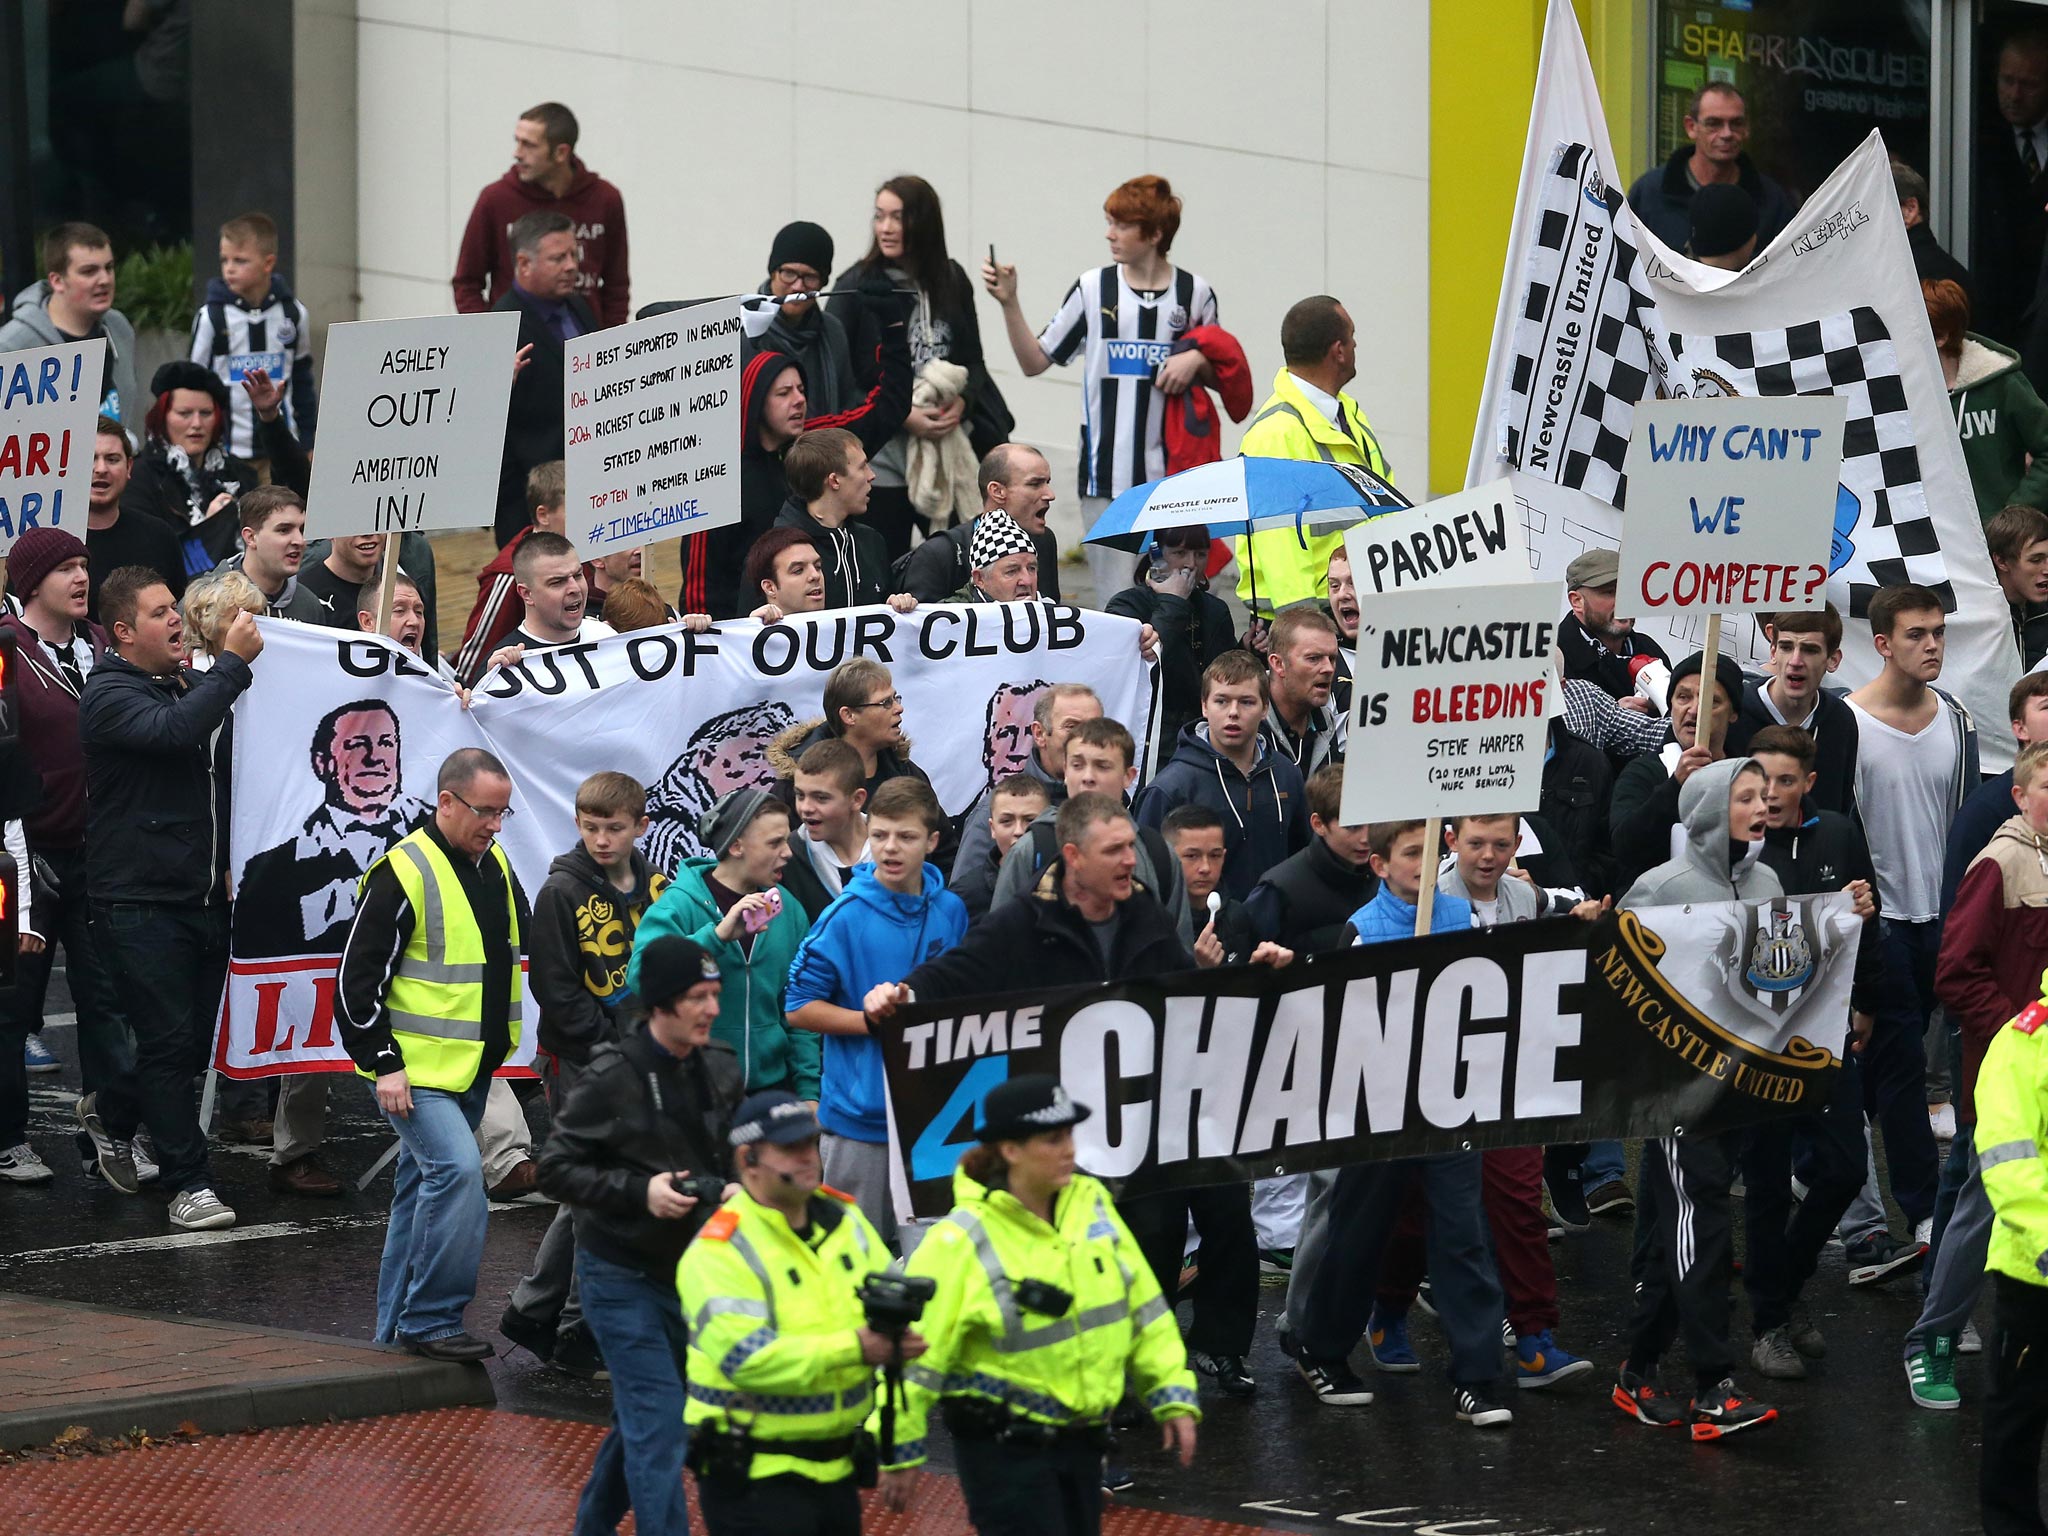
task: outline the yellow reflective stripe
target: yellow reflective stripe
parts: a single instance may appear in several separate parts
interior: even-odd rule
[[[946,1218],[971,1238],[1005,1327],[1003,1336],[993,1341],[996,1352],[1007,1354],[1023,1353],[1064,1342],[1085,1331],[1119,1322],[1129,1315],[1128,1297],[1086,1309],[1071,1318],[1062,1318],[1033,1328],[1025,1326],[1010,1283],[992,1241],[977,1214],[957,1209]],[[1103,1209],[1098,1198],[1097,1212]]]
[[[469,1042],[482,1042],[482,1026],[480,1021],[453,1019],[404,1011],[386,1006],[386,1015],[392,1030],[423,1037]]]
[[[483,963],[467,964],[452,964],[402,955],[394,971],[394,976],[435,984],[450,985],[480,985],[484,980],[486,967]]]
[[[696,1313],[690,1324],[692,1333],[700,1333],[712,1318],[722,1315],[736,1315],[766,1320],[772,1316],[767,1303],[745,1298],[718,1297],[707,1301]]]

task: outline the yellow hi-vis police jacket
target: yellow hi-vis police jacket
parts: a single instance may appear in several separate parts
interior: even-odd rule
[[[926,1459],[928,1423],[937,1396],[969,1396],[993,1400],[1030,1419],[1054,1425],[1105,1422],[1124,1394],[1127,1369],[1154,1419],[1183,1415],[1199,1418],[1194,1381],[1176,1321],[1139,1246],[1098,1181],[1078,1173],[1056,1200],[1050,1226],[1006,1190],[990,1190],[961,1169],[954,1176],[955,1209],[929,1232],[904,1266],[906,1274],[930,1276],[938,1287],[917,1328],[930,1347],[906,1369],[905,1409],[898,1419],[891,1468],[915,1467]],[[1025,1311],[1015,1300],[1013,1283],[1041,1280],[1070,1294],[1070,1309],[1057,1319]]]
[[[1247,428],[1239,447],[1240,455],[1360,465],[1387,479],[1391,473],[1361,406],[1353,397],[1340,392],[1337,397],[1348,431],[1341,431],[1302,390],[1284,366],[1275,377],[1273,392]],[[1318,533],[1276,526],[1232,540],[1239,566],[1238,589],[1240,599],[1266,618],[1293,604],[1320,601],[1327,596],[1327,567],[1331,553],[1343,544],[1342,530]],[[1229,529],[1220,524],[1212,532],[1222,537]]]
[[[857,1332],[866,1318],[855,1292],[867,1276],[886,1269],[893,1258],[881,1237],[848,1196],[823,1187],[810,1199],[808,1238],[796,1234],[782,1214],[739,1191],[710,1219],[679,1260],[678,1286],[682,1315],[689,1327],[685,1420],[692,1430],[743,1428],[756,1442],[750,1476],[757,1480],[791,1472],[829,1484],[853,1475],[851,1455],[820,1459],[773,1454],[776,1440],[820,1441],[849,1436],[863,1426],[874,1398],[875,1369],[863,1362]]]
[[[1977,1075],[1975,1097],[1977,1117],[1974,1145],[1984,1186],[1995,1213],[1986,1269],[2038,1286],[2048,1286],[2048,1162],[2048,1052],[2048,1002],[2030,1005],[1993,1037]]]

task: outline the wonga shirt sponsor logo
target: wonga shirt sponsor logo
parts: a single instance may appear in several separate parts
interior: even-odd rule
[[[1172,342],[1163,340],[1139,340],[1111,339],[1104,342],[1110,376],[1148,377],[1171,355]]]

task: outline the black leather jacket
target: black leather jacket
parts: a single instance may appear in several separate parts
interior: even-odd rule
[[[705,1199],[684,1218],[669,1220],[651,1216],[646,1201],[649,1178],[662,1171],[732,1178],[727,1133],[742,1090],[742,1068],[732,1048],[713,1042],[678,1060],[653,1041],[642,1024],[617,1041],[597,1046],[563,1102],[538,1162],[538,1181],[544,1193],[575,1208],[577,1243],[616,1263],[631,1265],[671,1283],[683,1250],[719,1204]]]

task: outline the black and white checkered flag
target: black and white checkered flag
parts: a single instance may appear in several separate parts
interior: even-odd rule
[[[1520,471],[1578,489],[1619,507],[1625,504],[1625,459],[1637,400],[1656,393],[1670,357],[1637,248],[1616,228],[1615,215],[1625,204],[1621,191],[1605,184],[1595,158],[1584,144],[1559,144],[1542,187],[1541,214],[1527,266],[1527,283],[1515,332],[1513,361],[1500,450]]]
[[[1847,402],[1836,533],[1830,561],[1831,577],[1848,583],[1851,618],[1865,618],[1869,600],[1879,587],[1911,582],[1932,588],[1954,612],[1955,597],[1924,487],[1906,394],[1893,341],[1876,309],[1861,307],[1797,326],[1713,336],[1671,336],[1674,393],[1695,396],[1835,395]]]

